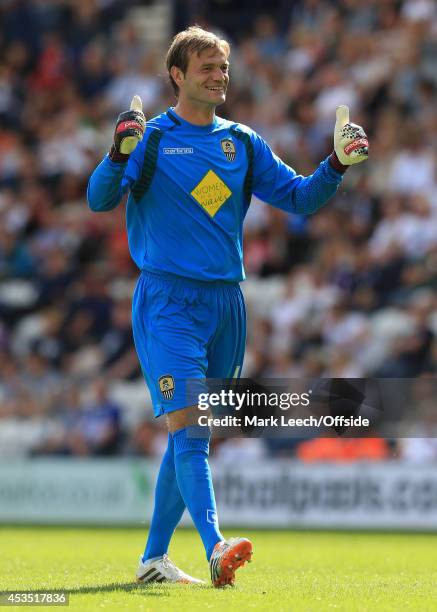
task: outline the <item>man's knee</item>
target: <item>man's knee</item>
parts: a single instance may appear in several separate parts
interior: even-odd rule
[[[175,458],[186,453],[195,453],[200,452],[208,456],[209,452],[209,443],[211,434],[211,430],[206,426],[199,426],[198,419],[199,414],[197,406],[194,407],[190,407],[166,414],[168,430],[172,436],[174,444]]]
[[[192,406],[172,412],[166,414],[166,420],[168,431],[173,434],[175,432],[181,429],[187,428],[187,427],[199,425],[198,420],[200,414],[197,406]]]

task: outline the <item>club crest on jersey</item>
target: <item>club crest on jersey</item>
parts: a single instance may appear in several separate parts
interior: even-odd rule
[[[235,146],[232,140],[228,139],[222,139],[221,141],[221,145],[223,152],[228,160],[229,161],[231,162],[235,160],[236,156],[236,151]]]
[[[169,375],[164,375],[159,378],[158,382],[160,390],[162,394],[165,398],[169,400],[173,399],[175,388],[175,382],[173,376]]]

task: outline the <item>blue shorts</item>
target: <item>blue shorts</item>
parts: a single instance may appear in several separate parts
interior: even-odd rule
[[[244,356],[246,337],[246,317],[244,299],[238,283],[197,281],[174,276],[143,271],[137,283],[133,298],[132,315],[134,340],[141,367],[152,397],[155,416],[185,408],[194,403],[187,391],[187,381],[209,378],[236,378],[240,374]]]

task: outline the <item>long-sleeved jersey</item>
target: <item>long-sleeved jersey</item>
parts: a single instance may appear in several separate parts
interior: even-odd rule
[[[334,194],[343,176],[333,168],[326,158],[311,176],[303,177],[279,159],[259,135],[246,126],[216,117],[211,124],[204,126],[190,124],[170,110],[149,121],[144,137],[131,155],[127,164],[113,163],[107,155],[92,174],[88,187],[88,202],[93,211],[107,211],[116,207],[125,193],[130,191],[127,203],[127,228],[130,252],[139,269],[205,281],[242,281],[245,277],[243,262],[243,222],[253,193],[262,200],[285,211],[307,215],[315,212]]]

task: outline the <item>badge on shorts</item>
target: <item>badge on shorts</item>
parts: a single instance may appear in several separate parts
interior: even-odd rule
[[[221,141],[221,145],[223,152],[228,160],[229,161],[231,162],[235,160],[236,156],[236,151],[235,146],[232,140],[228,139],[222,139]]]
[[[158,382],[160,390],[162,394],[165,398],[169,400],[173,399],[175,388],[175,382],[173,376],[169,375],[164,375],[159,378]]]

